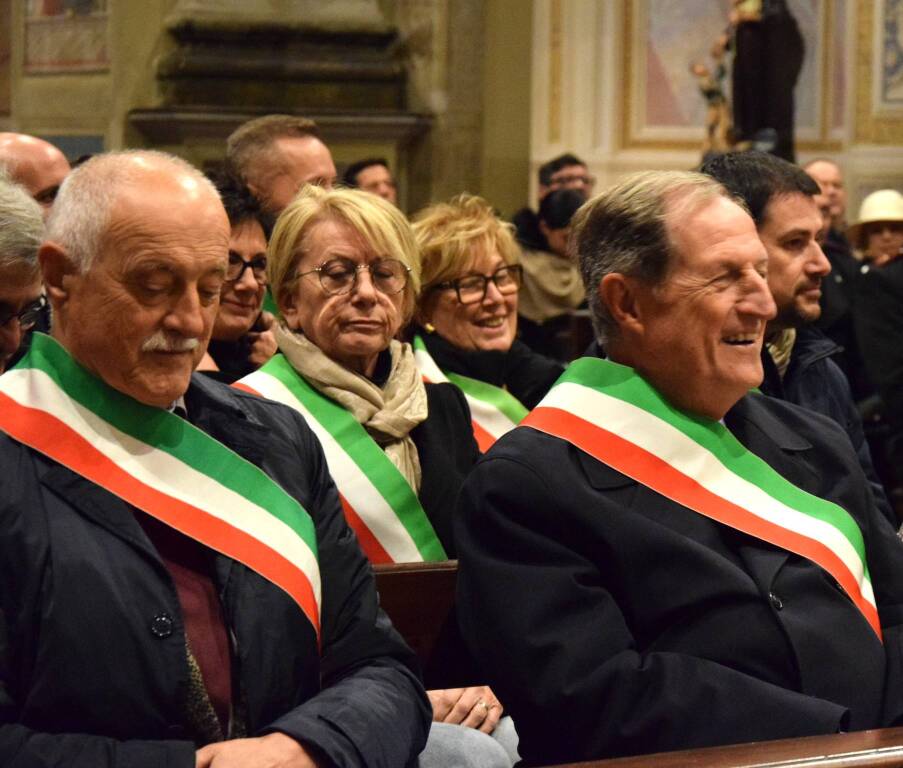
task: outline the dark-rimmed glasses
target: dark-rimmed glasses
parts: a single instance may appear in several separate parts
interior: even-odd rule
[[[36,324],[40,316],[41,310],[46,306],[46,298],[42,296],[30,303],[18,312],[12,312],[4,315],[0,315],[0,327],[7,327],[14,319],[18,320],[19,327],[23,331],[31,330]]]
[[[300,278],[316,273],[322,288],[328,295],[338,295],[350,293],[355,289],[360,271],[368,271],[374,287],[384,294],[391,295],[399,293],[406,287],[411,269],[399,260],[393,259],[380,259],[370,263],[360,263],[344,258],[335,258],[307,272],[299,273],[295,277]]]
[[[436,284],[430,290],[437,290],[454,289],[461,304],[470,304],[482,302],[486,295],[490,280],[501,294],[509,295],[518,291],[522,281],[522,267],[518,265],[508,265],[500,268],[490,275],[473,274]]]
[[[259,285],[264,285],[267,281],[266,273],[267,263],[266,257],[260,256],[254,258],[249,261],[246,261],[236,253],[230,251],[226,275],[226,281],[231,282],[236,282],[240,280],[246,269],[250,269],[254,278]]]

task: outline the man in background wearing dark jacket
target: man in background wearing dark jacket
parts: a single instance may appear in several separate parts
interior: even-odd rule
[[[847,432],[870,484],[878,507],[893,525],[898,524],[875,470],[860,418],[847,379],[832,357],[840,353],[841,349],[814,325],[821,315],[821,287],[832,268],[816,239],[823,221],[814,197],[821,193],[818,183],[796,165],[760,151],[720,155],[705,163],[701,170],[720,182],[747,205],[768,255],[768,283],[777,307],[777,315],[768,325],[762,355],[765,374],[761,389],[766,394],[789,401],[832,418]]]

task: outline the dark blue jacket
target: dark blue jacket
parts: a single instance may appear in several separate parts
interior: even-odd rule
[[[840,353],[840,347],[814,326],[807,326],[798,330],[789,365],[782,380],[770,355],[764,345],[762,352],[764,379],[760,388],[763,393],[795,404],[829,417],[843,428],[852,443],[871,488],[879,511],[895,526],[899,525],[875,471],[859,413],[855,405],[847,379],[832,357]]]
[[[6,470],[0,477],[0,766],[52,766],[71,768],[195,768],[195,748],[185,707],[189,671],[180,605],[171,576],[125,501],[47,458],[0,433],[0,461]],[[311,746],[333,766],[403,767],[424,747],[431,713],[416,672],[414,657],[378,607],[372,572],[346,522],[319,443],[299,415],[289,408],[195,375],[185,397],[190,421],[271,476],[311,514],[316,528],[322,586],[321,647],[311,626],[286,593],[239,562],[216,554],[214,575],[225,620],[235,643],[235,676],[246,707],[246,722],[250,736],[279,730]],[[168,616],[167,632],[154,632],[155,617]]]

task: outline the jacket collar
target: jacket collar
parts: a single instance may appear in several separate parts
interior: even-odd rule
[[[750,450],[758,455],[768,452],[770,446],[775,446],[786,452],[797,452],[812,449],[811,443],[800,435],[789,429],[768,404],[772,399],[762,394],[747,394],[727,412],[724,421],[729,430]]]

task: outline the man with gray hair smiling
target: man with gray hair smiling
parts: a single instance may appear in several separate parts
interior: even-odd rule
[[[36,333],[27,354],[0,382],[0,530],[0,765],[52,765],[61,768],[310,768],[314,766],[404,766],[421,750],[431,714],[408,649],[378,607],[372,574],[345,520],[318,441],[294,411],[192,374],[210,338],[227,264],[229,224],[219,196],[206,177],[182,160],[153,151],[98,155],[73,171],[62,186],[38,255],[54,316],[52,337]]]
[[[40,318],[43,305],[40,273],[37,260],[37,252],[43,236],[43,221],[40,207],[23,188],[12,182],[0,172],[0,373],[6,369],[22,344],[24,335],[33,328]]]
[[[466,480],[457,516],[459,615],[463,634],[521,732],[520,754],[533,765],[880,727],[903,720],[903,547],[877,509],[849,440],[835,421],[755,392],[763,374],[760,356],[766,324],[777,312],[766,281],[768,258],[749,213],[714,180],[691,172],[650,172],[632,176],[587,203],[576,215],[573,237],[600,342],[609,357],[578,359],[520,426],[495,443]]]

